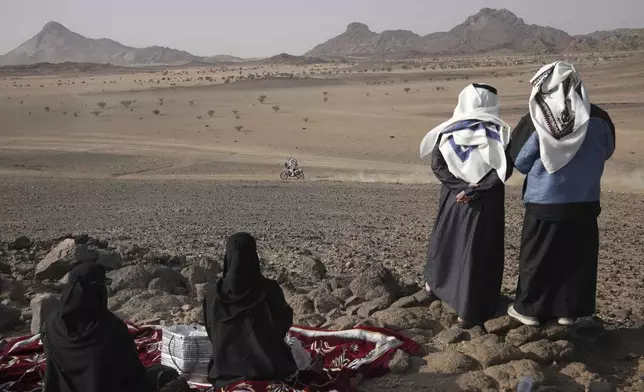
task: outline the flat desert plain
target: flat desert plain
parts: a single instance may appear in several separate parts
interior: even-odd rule
[[[531,78],[541,65],[536,64],[497,68],[471,68],[318,74],[328,64],[304,66],[246,65],[228,71],[192,68],[110,74],[74,74],[35,76],[1,75],[0,84],[0,240],[7,244],[21,234],[38,241],[51,241],[68,233],[85,233],[124,247],[137,244],[171,253],[220,255],[224,237],[242,229],[257,235],[262,252],[273,266],[304,285],[310,279],[294,255],[313,254],[321,259],[332,276],[356,276],[380,262],[400,277],[421,283],[425,254],[437,203],[438,191],[427,161],[419,159],[419,143],[428,130],[450,117],[461,89],[474,81],[497,86],[502,100],[502,116],[513,125],[527,112]],[[578,343],[579,360],[589,367],[585,374],[598,375],[626,389],[638,385],[644,350],[644,283],[642,251],[644,247],[644,128],[644,55],[636,54],[627,58],[576,64],[594,102],[610,112],[617,129],[617,151],[605,168],[597,317],[609,332],[599,340]],[[517,276],[519,241],[523,210],[520,198],[521,177],[515,174],[507,191],[506,268],[503,293],[512,299]],[[295,156],[307,175],[305,181],[282,181],[278,178],[286,157]],[[291,78],[284,77],[223,83],[222,77],[266,71],[301,74]],[[416,378],[386,379],[374,387],[407,389],[417,382]],[[579,373],[569,377],[576,386],[589,384]],[[24,268],[26,282],[33,278],[33,265]],[[206,75],[217,79],[216,83],[205,82]]]

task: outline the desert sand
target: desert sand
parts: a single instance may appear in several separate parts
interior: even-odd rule
[[[223,239],[234,231],[247,230],[259,236],[263,253],[274,256],[275,267],[307,283],[307,277],[292,255],[310,252],[320,258],[333,276],[355,276],[373,263],[382,263],[400,276],[421,283],[425,253],[439,193],[427,162],[418,157],[419,142],[430,128],[450,117],[461,89],[473,81],[495,85],[502,99],[502,116],[513,125],[526,113],[530,79],[540,64],[431,70],[357,71],[361,66],[320,64],[307,66],[251,65],[214,71],[209,68],[173,68],[122,74],[4,75],[0,76],[0,239],[5,245],[21,234],[46,243],[64,235],[86,233],[120,247],[140,244],[172,253],[220,255]],[[576,359],[591,369],[568,380],[573,391],[601,378],[627,389],[643,386],[638,374],[644,352],[644,288],[642,260],[644,181],[644,131],[640,125],[644,110],[644,54],[634,54],[608,61],[581,61],[577,65],[594,102],[610,112],[617,129],[617,152],[605,168],[597,315],[610,333],[601,340],[575,342],[580,350]],[[516,282],[518,249],[523,210],[520,199],[520,175],[514,175],[507,198],[506,269],[503,292],[511,299]],[[279,174],[287,156],[296,156],[307,177],[304,181],[280,181]],[[294,78],[284,77],[224,82],[222,77],[264,73],[295,73]],[[416,376],[384,379],[369,387],[407,389]],[[34,268],[13,266],[29,280]],[[322,75],[336,66],[340,72]],[[3,253],[11,265],[11,253]]]

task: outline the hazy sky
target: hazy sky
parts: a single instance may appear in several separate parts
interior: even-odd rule
[[[448,30],[483,7],[508,8],[529,23],[547,25],[563,29],[572,34],[588,33],[596,30],[623,27],[644,27],[644,0],[316,0],[181,0],[0,0],[0,54],[9,51],[34,35],[50,20],[58,21],[73,31],[92,38],[111,38],[124,44],[137,47],[159,45],[185,50],[197,55],[228,54],[247,57],[269,56],[282,52],[302,54],[317,44],[343,32],[347,24],[354,21],[366,23],[375,32],[390,29],[406,29],[421,34]]]

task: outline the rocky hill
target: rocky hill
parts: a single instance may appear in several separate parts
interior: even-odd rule
[[[527,23],[509,10],[484,8],[476,14],[469,17],[462,23],[447,32],[439,32],[422,36],[406,30],[392,30],[379,33],[372,32],[367,25],[360,23],[351,23],[343,34],[339,35],[309,51],[306,55],[325,58],[338,57],[385,55],[416,52],[428,54],[457,54],[482,53],[503,49],[521,53],[533,53],[556,52],[564,50],[627,50],[640,48],[643,40],[641,30],[620,30],[593,33],[587,36],[574,37],[562,30]]]

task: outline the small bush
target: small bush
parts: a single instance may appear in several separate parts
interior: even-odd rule
[[[202,116],[196,116],[197,119],[201,120],[202,118]]]
[[[237,110],[232,110],[232,112],[235,116],[236,115],[240,112]]]
[[[235,119],[238,120],[240,119],[240,115],[235,115]]]
[[[194,107],[195,103],[194,101],[188,101],[190,105],[190,106]]]
[[[44,109],[47,113],[48,112],[50,111],[50,107],[46,106],[48,107],[44,107]]]
[[[74,117],[78,117],[79,115],[79,113],[77,112],[75,112],[73,113]]]
[[[308,117],[304,117],[303,120],[306,124],[307,123],[309,122],[309,118]]]
[[[326,92],[323,92],[324,97],[325,96],[328,95],[328,92],[324,91]]]
[[[409,94],[410,88],[404,88],[404,90],[407,94],[408,92]]]
[[[94,111],[90,113],[97,117],[101,112],[102,111]]]
[[[266,95],[261,95],[256,99],[262,104],[263,104],[267,97]]]
[[[324,102],[326,103],[328,101],[328,97],[324,96],[323,99]]]
[[[234,127],[238,132],[242,130],[244,127],[243,125],[238,125]]]
[[[104,109],[104,108],[106,105],[106,103],[104,102],[98,102],[97,105],[99,108]]]
[[[164,98],[158,98],[159,104],[159,105],[163,106],[164,102]]]
[[[276,105],[277,106],[273,106],[272,108],[276,113],[280,111],[280,106]]]
[[[212,117],[215,113],[215,111],[213,110],[209,110],[207,113],[209,117]]]
[[[157,109],[156,109],[152,111],[154,115],[158,116],[160,113],[161,112]]]
[[[123,100],[125,101],[121,101],[120,103],[124,108],[129,109],[133,102],[132,100]]]

